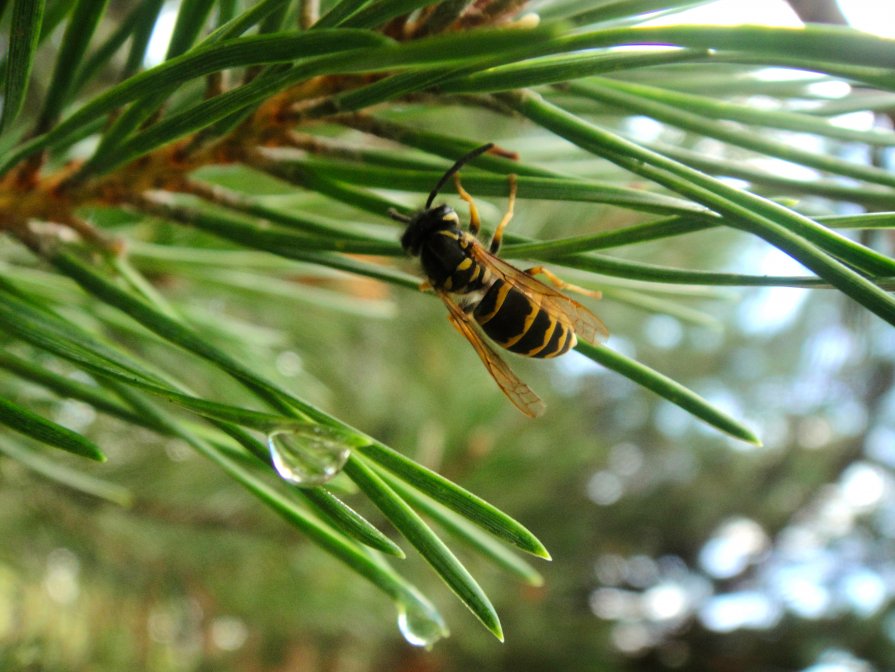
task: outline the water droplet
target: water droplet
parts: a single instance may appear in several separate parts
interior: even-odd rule
[[[449,635],[449,631],[441,616],[434,607],[425,603],[409,603],[398,602],[397,606],[398,612],[397,624],[400,631],[406,641],[413,646],[431,649],[438,640]]]
[[[349,457],[352,447],[359,444],[352,442],[352,436],[337,429],[313,424],[297,423],[293,426],[280,428],[270,432],[267,437],[271,457],[276,470],[284,480],[302,487],[314,487],[324,484],[336,476],[342,469]]]

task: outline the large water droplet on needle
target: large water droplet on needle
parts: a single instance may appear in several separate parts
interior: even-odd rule
[[[441,616],[434,608],[424,604],[398,602],[396,606],[398,610],[397,624],[400,631],[406,641],[413,646],[422,647],[429,649],[440,639],[450,634]]]
[[[279,474],[284,480],[302,487],[313,487],[321,485],[332,479],[341,471],[348,459],[353,445],[345,433],[332,428],[313,424],[296,423],[270,432],[267,438],[273,464]]]

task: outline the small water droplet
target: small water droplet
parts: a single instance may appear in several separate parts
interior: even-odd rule
[[[431,649],[438,640],[450,634],[440,614],[431,606],[424,603],[414,603],[410,604],[399,602],[397,606],[398,611],[397,624],[400,631],[406,641],[413,646]]]
[[[276,470],[283,479],[302,487],[313,487],[321,485],[332,479],[341,471],[348,459],[353,445],[346,434],[335,429],[318,425],[298,423],[294,426],[277,429],[269,433],[267,438],[271,457]]]

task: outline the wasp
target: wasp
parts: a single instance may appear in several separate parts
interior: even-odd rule
[[[492,142],[473,150],[456,161],[444,174],[430,193],[423,209],[410,216],[390,210],[389,216],[407,225],[401,237],[401,245],[408,254],[419,258],[426,280],[420,287],[425,291],[433,291],[447,307],[451,323],[470,343],[503,392],[517,408],[530,417],[542,415],[546,405],[510,368],[482,336],[481,332],[500,347],[523,356],[551,359],[565,353],[576,345],[578,337],[593,344],[609,335],[600,319],[579,303],[535,278],[535,274],[544,274],[557,288],[577,291],[599,298],[599,294],[566,283],[541,266],[520,270],[497,256],[504,231],[513,216],[516,191],[516,176],[509,175],[509,193],[507,210],[494,232],[487,248],[478,239],[481,223],[474,200],[462,187],[459,177],[461,167],[492,148]],[[468,231],[462,230],[458,213],[446,204],[432,206],[439,191],[452,176],[459,195],[469,205],[470,217]]]

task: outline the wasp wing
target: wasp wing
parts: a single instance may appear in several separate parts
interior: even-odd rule
[[[437,293],[449,310],[449,319],[455,327],[471,344],[479,356],[489,373],[494,379],[504,393],[517,408],[529,417],[538,417],[545,411],[546,406],[539,396],[517,377],[509,367],[491,347],[483,340],[469,316],[444,292]]]
[[[606,339],[609,334],[603,322],[586,307],[557,290],[545,284],[529,274],[515,267],[492,253],[476,242],[470,249],[471,255],[475,260],[530,297],[556,317],[565,316],[579,338],[590,343],[596,343]]]

